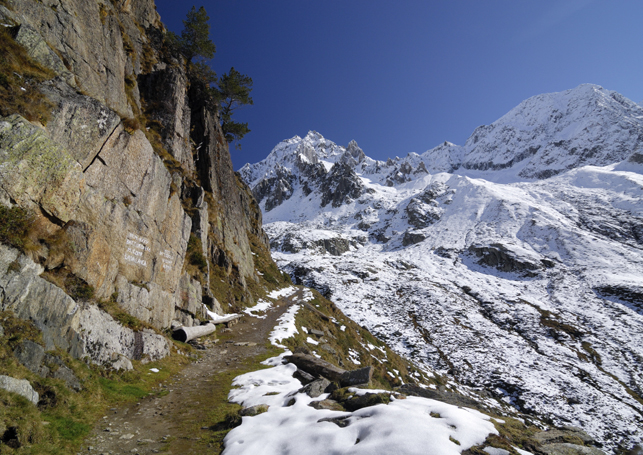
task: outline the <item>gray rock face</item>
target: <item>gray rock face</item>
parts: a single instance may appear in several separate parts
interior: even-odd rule
[[[52,350],[58,347],[67,351],[78,341],[77,327],[79,305],[61,289],[39,277],[44,268],[19,253],[13,249],[0,244],[0,288],[2,292],[0,296],[0,309],[13,311],[17,316],[23,319],[30,319],[42,332],[46,350]],[[17,260],[21,270],[7,273],[9,265]]]
[[[221,131],[217,116],[208,111],[204,105],[194,98],[199,95],[190,95],[192,107],[192,139],[198,148],[199,173],[204,189],[211,191],[214,200],[226,202],[210,209],[216,213],[216,219],[210,219],[211,227],[210,251],[213,258],[220,257],[220,262],[225,263],[228,259],[236,264],[239,272],[241,285],[246,288],[245,279],[255,277],[249,234],[253,235],[268,247],[268,240],[263,232],[261,212],[248,187],[233,170],[231,159]],[[219,248],[217,244],[224,248]]]
[[[16,115],[0,119],[0,203],[32,209],[44,239],[54,235],[69,244],[60,251],[42,246],[31,255],[35,263],[20,255],[21,271],[6,273],[5,258],[18,259],[17,253],[1,250],[0,305],[22,318],[31,318],[42,331],[47,350],[59,348],[79,357],[89,356],[95,362],[130,369],[127,358],[157,358],[170,352],[166,342],[156,334],[131,332],[91,305],[80,304],[39,276],[43,265],[54,275],[61,266],[93,287],[96,299],[108,299],[118,292],[117,302],[125,311],[159,329],[168,327],[175,318],[188,325],[205,316],[204,301],[216,312],[223,312],[212,291],[183,273],[187,245],[192,230],[201,240],[204,254],[229,275],[229,285],[241,284],[245,291],[240,299],[249,302],[253,299],[245,280],[257,280],[250,243],[269,244],[261,223],[261,212],[249,189],[236,176],[216,113],[198,94],[196,84],[189,86],[183,62],[165,60],[161,52],[163,27],[152,0],[119,0],[115,2],[76,0],[47,1],[31,0],[10,1],[11,9],[0,7],[0,16],[32,57],[53,70],[59,76],[41,85],[41,90],[55,106],[46,127],[37,126]],[[155,150],[142,129],[137,131],[132,117],[145,118],[152,133],[161,135],[161,143],[183,167],[177,170],[153,139]],[[205,189],[197,187],[197,161]],[[204,282],[209,283],[209,265]]]
[[[53,8],[48,4],[31,0],[13,2],[14,18],[20,25],[27,25],[36,32],[65,59],[66,65],[75,76],[79,87],[90,96],[102,102],[123,115],[131,117],[132,112],[127,100],[124,82],[125,78],[126,54],[116,12],[111,4],[80,0],[65,0],[61,7]]]
[[[15,393],[24,397],[35,405],[39,402],[39,395],[32,387],[28,380],[25,379],[21,380],[10,377],[4,375],[0,375],[0,388],[7,390],[8,392]]]
[[[16,41],[26,48],[29,56],[45,67],[51,69],[57,74],[64,79],[66,83],[72,86],[76,86],[74,76],[65,66],[63,61],[48,45],[39,33],[33,28],[23,24],[18,27],[18,31],[15,37]]]
[[[61,145],[80,164],[82,169],[87,169],[98,153],[109,136],[120,122],[119,116],[103,104],[88,96],[80,95],[68,85],[57,79],[44,85],[41,90],[56,106],[46,127],[51,139]]]
[[[81,191],[84,185],[81,166],[59,145],[50,140],[43,130],[15,114],[5,119],[0,119],[0,181],[0,186],[19,206],[32,208],[38,205],[46,212],[64,222],[69,221],[79,203]]]
[[[141,95],[145,100],[147,110],[151,119],[157,121],[161,128],[161,137],[169,153],[176,158],[187,172],[191,173],[195,170],[190,141],[190,127],[191,111],[188,104],[187,87],[188,82],[185,73],[177,68],[170,67],[139,76],[139,84]]]
[[[130,314],[141,320],[149,323],[158,328],[169,327],[174,315],[175,300],[173,295],[163,291],[159,285],[154,283],[149,283],[141,286],[130,283],[123,276],[119,276],[117,280],[118,297],[117,300],[120,306]]]
[[[45,351],[43,347],[29,340],[25,340],[19,345],[18,345],[14,351],[14,355],[21,364],[34,373],[45,377],[48,372],[45,366],[45,370],[42,365],[45,355]]]
[[[169,352],[169,345],[166,339],[152,332],[136,333],[132,330],[121,325],[110,316],[93,305],[77,303],[62,290],[39,276],[43,268],[11,248],[0,244],[0,307],[3,311],[10,310],[23,319],[30,319],[42,332],[46,350],[62,349],[77,358],[89,357],[94,363],[108,364],[120,354],[132,359],[145,356],[153,360],[167,356]],[[23,354],[19,353],[38,374],[43,374],[40,365],[44,352],[32,343],[25,348]],[[17,259],[21,270],[7,273],[8,266]]]

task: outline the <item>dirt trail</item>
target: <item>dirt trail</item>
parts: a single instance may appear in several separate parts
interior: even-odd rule
[[[203,418],[207,399],[216,390],[229,385],[218,384],[213,375],[238,369],[245,361],[266,352],[266,342],[271,331],[277,324],[277,318],[293,303],[299,300],[302,290],[276,302],[263,319],[246,316],[226,334],[226,341],[211,345],[205,351],[200,351],[201,357],[159,387],[170,392],[164,396],[151,396],[121,408],[112,408],[96,426],[83,445],[81,453],[100,454],[124,454],[135,453],[142,454],[161,453],[178,455],[209,453],[209,449],[201,441],[207,434],[194,434],[194,430],[188,430],[190,421],[197,422]],[[235,343],[249,343],[249,345],[235,345]]]

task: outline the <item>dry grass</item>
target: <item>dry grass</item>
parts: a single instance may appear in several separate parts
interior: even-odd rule
[[[395,353],[383,342],[374,337],[369,331],[361,327],[347,317],[330,301],[321,296],[318,292],[313,291],[315,299],[309,302],[319,313],[304,307],[297,313],[296,322],[299,333],[284,342],[293,351],[314,351],[325,360],[348,370],[356,369],[367,366],[373,366],[374,371],[372,384],[375,388],[390,389],[402,385],[401,379],[406,383],[415,383],[419,381],[426,384],[435,383],[435,379],[427,377],[409,362]],[[311,336],[300,328],[305,326],[309,332],[312,328],[326,333],[323,337]],[[349,349],[358,355],[360,364],[354,364],[349,353]],[[307,342],[308,337],[318,340],[319,346]],[[332,351],[320,347],[326,344]],[[330,321],[323,317],[320,313],[331,319]],[[394,370],[400,371],[399,377]],[[412,375],[417,372],[419,377]],[[369,344],[375,348],[370,349]]]
[[[38,121],[44,124],[50,117],[53,106],[38,89],[38,84],[46,80],[53,78],[55,74],[50,70],[42,66],[29,57],[25,49],[14,40],[9,28],[0,27],[0,70],[0,115],[6,116],[12,114],[17,113],[31,121]]]
[[[24,249],[28,242],[28,234],[30,229],[34,222],[35,218],[34,214],[30,211],[17,206],[9,208],[0,205],[0,242],[20,249]]]

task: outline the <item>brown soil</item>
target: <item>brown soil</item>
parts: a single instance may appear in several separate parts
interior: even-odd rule
[[[294,302],[300,298],[301,290],[291,296],[280,300],[266,314],[265,319],[244,316],[239,323],[226,330],[218,329],[216,338],[226,339],[215,343],[206,344],[206,349],[199,351],[200,357],[178,374],[159,386],[160,394],[156,394],[121,408],[112,408],[95,427],[83,445],[81,453],[100,454],[127,454],[131,453],[146,454],[154,453],[189,454],[218,453],[216,446],[208,443],[214,422],[208,412],[213,405],[212,398],[224,388],[226,397],[229,389],[230,375],[222,374],[241,370],[255,359],[268,354],[268,336],[277,323],[277,318]]]

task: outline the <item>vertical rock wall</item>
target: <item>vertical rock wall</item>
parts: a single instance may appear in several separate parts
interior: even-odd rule
[[[160,329],[169,327],[174,319],[188,326],[205,317],[204,301],[215,311],[221,312],[220,299],[225,305],[252,301],[247,280],[258,281],[251,249],[250,236],[267,245],[267,239],[261,228],[261,213],[250,192],[233,171],[229,152],[218,122],[216,110],[188,93],[189,85],[183,62],[164,54],[162,39],[164,30],[152,0],[8,0],[9,8],[0,6],[0,20],[10,25],[15,39],[25,47],[31,57],[58,74],[39,88],[55,106],[47,125],[33,124],[16,114],[0,120],[0,203],[30,209],[35,215],[36,246],[26,255],[10,249],[4,255],[29,265],[29,276],[13,271],[7,258],[0,278],[0,307],[32,319],[50,334],[48,348],[59,347],[79,356],[88,355],[98,362],[107,362],[109,349],[131,358],[135,336],[119,329],[122,346],[116,350],[112,331],[90,329],[93,324],[119,325],[91,302],[76,302],[60,288],[39,276],[74,275],[95,288],[94,301],[111,299],[131,315]],[[215,295],[209,286],[212,267],[221,267],[229,285],[242,290],[240,294]],[[208,266],[196,273],[188,250],[191,234],[199,239]],[[38,283],[43,299],[7,293],[21,279]],[[62,315],[49,320],[43,311],[52,297]],[[164,355],[147,334],[150,356]],[[59,334],[53,337],[52,327],[59,327]]]

